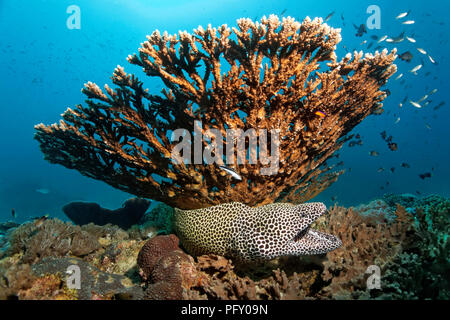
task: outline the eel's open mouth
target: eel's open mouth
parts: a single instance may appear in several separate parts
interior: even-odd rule
[[[306,255],[323,254],[331,251],[341,246],[342,246],[342,241],[338,238],[331,234],[325,233],[312,229],[309,227],[302,230],[295,236],[293,240],[294,248],[295,252],[292,254],[299,255]]]
[[[293,239],[294,242],[300,241],[308,232],[310,229],[310,227],[308,227],[304,229],[299,231],[295,236]]]

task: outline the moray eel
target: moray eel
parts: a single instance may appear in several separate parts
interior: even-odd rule
[[[263,260],[268,260],[281,256],[322,254],[334,250],[342,245],[341,240],[334,236],[310,228],[311,223],[326,212],[326,206],[322,203],[308,203],[296,205],[285,203],[276,203],[258,207],[250,207],[241,203],[233,202],[196,210],[184,210],[176,209],[173,218],[175,232],[180,239],[182,246],[190,253],[194,255],[211,254],[216,254],[242,261]]]

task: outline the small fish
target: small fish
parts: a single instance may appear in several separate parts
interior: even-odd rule
[[[371,156],[377,156],[380,154],[376,151],[370,151],[369,154]]]
[[[425,127],[429,130],[431,130],[432,129],[430,125],[427,123],[425,123]]]
[[[403,162],[401,165],[401,167],[406,168],[410,168],[410,165],[407,163]]]
[[[241,181],[242,179],[242,177],[232,169],[225,166],[219,166],[220,169],[223,170],[237,180]]]
[[[406,32],[402,32],[401,34],[396,37],[393,37],[391,42],[394,43],[398,43],[403,41],[404,39],[404,33]]]
[[[415,21],[413,20],[408,20],[401,23],[405,25],[410,25],[415,23]]]
[[[395,170],[395,167],[391,167],[390,170],[393,174]]]
[[[420,64],[414,67],[414,68],[410,70],[411,73],[415,73],[422,68],[422,64]]]
[[[378,36],[374,35],[372,35],[369,37],[373,40],[378,40]]]
[[[324,112],[320,111],[316,111],[315,114],[316,115],[322,118],[326,117],[326,114]]]
[[[406,39],[412,43],[416,43],[416,40],[414,38],[406,36]]]
[[[49,194],[50,192],[51,191],[45,188],[38,188],[40,189],[36,189],[35,191],[42,194]]]
[[[389,36],[385,35],[384,36],[380,38],[377,42],[378,43],[380,43],[386,40],[388,37]]]
[[[282,15],[286,12],[286,10],[288,9],[286,9],[282,10],[283,11],[279,14]]]
[[[335,201],[337,198],[337,196],[333,196],[329,199],[331,199],[331,201]]]
[[[435,64],[436,63],[434,59],[429,55],[428,56],[428,57],[431,63]]]
[[[11,211],[12,217],[15,218],[17,217],[14,207],[13,209],[12,207]]]
[[[400,122],[400,117],[398,117],[395,122],[394,124],[396,124]]]
[[[382,167],[381,167],[376,171],[379,173],[384,171],[386,170]]]
[[[420,48],[416,48],[420,53],[426,55],[427,53],[424,49]]]
[[[357,30],[356,36],[358,37],[362,37],[363,34],[368,32],[367,31],[365,24],[361,24],[358,28],[355,24],[354,26]]]
[[[403,75],[403,73],[399,74],[395,79],[396,80],[400,79]]]
[[[334,11],[330,13],[326,16],[326,17],[324,21],[325,22],[326,22],[334,15],[335,11]]]
[[[365,40],[361,42],[360,45],[362,45],[368,42],[366,41],[368,40]]]
[[[410,62],[413,57],[413,56],[410,51],[407,51],[399,55],[399,58],[404,61],[409,62]]]
[[[433,108],[433,110],[437,110],[443,106],[444,104],[445,106],[445,101],[441,101],[440,103]]]
[[[396,151],[398,150],[398,146],[397,143],[393,142],[389,142],[391,143],[388,143],[388,146],[391,151]]]
[[[395,41],[391,38],[387,38],[385,41],[389,43],[391,43]]]
[[[41,217],[35,218],[34,219],[34,225],[38,228],[48,219],[49,215],[48,214]]]
[[[419,103],[409,100],[409,101],[414,107],[418,108],[422,108],[422,107]]]
[[[431,178],[431,173],[429,172],[425,172],[427,173],[419,174],[419,177],[423,180],[426,178]]]
[[[401,103],[399,103],[399,108],[402,108],[403,104]]]
[[[405,12],[403,12],[398,15],[395,19],[401,19],[405,17],[409,14],[409,11]]]
[[[432,92],[431,90],[429,94],[431,95],[437,92],[439,90],[435,88],[434,90],[433,88]]]
[[[420,99],[417,101],[419,103],[427,99],[428,97],[427,93],[426,95],[425,95]]]

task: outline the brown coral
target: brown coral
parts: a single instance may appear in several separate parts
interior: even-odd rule
[[[324,263],[323,280],[330,283],[322,291],[323,297],[345,299],[363,297],[367,294],[366,278],[367,279],[366,271],[369,265],[377,265],[383,273],[388,263],[401,253],[403,247],[408,241],[408,235],[413,227],[413,218],[406,212],[405,208],[398,206],[395,213],[396,219],[390,222],[382,215],[362,215],[351,208],[347,209],[335,206],[327,216],[323,219],[321,228],[331,232],[339,237],[342,241],[342,247],[327,254],[327,259]]]
[[[144,280],[148,280],[156,264],[161,257],[174,250],[178,250],[179,239],[173,234],[165,236],[158,236],[148,240],[142,248],[138,255],[137,262],[142,272],[141,276],[142,276]]]
[[[58,219],[48,219],[39,226],[32,222],[24,224],[17,228],[11,233],[10,240],[11,245],[8,251],[11,254],[18,253],[23,251],[22,261],[26,263],[32,263],[48,256],[64,256],[68,255],[83,256],[88,254],[98,249],[100,245],[96,237],[86,231],[82,230],[79,226],[75,226],[68,222],[63,222]]]
[[[73,110],[68,108],[59,124],[36,126],[36,137],[47,160],[79,171],[86,176],[101,180],[115,187],[138,196],[162,201],[172,206],[184,209],[205,207],[226,202],[236,201],[251,205],[271,203],[277,200],[300,202],[311,198],[334,181],[339,173],[331,173],[325,162],[342,144],[347,134],[368,115],[381,108],[381,102],[387,95],[379,89],[395,71],[395,51],[363,56],[362,52],[347,56],[338,63],[334,50],[341,38],[338,30],[323,24],[321,19],[306,19],[300,23],[291,18],[280,19],[273,15],[256,23],[247,18],[238,20],[238,28],[218,27],[199,28],[192,34],[180,31],[178,36],[156,31],[143,43],[138,55],[129,56],[128,61],[143,68],[147,76],[160,78],[168,90],[162,89],[162,95],[151,95],[134,75],[126,74],[122,67],[117,67],[112,78],[118,88],[114,90],[105,84],[105,93],[94,83],[88,82],[83,90],[88,98],[86,107],[79,105]],[[193,133],[195,121],[201,121],[203,134],[210,129],[217,129],[225,138],[227,129],[239,129],[247,133],[251,130],[280,130],[279,153],[280,158],[279,169],[271,175],[260,175],[266,163],[251,164],[247,161],[233,168],[242,176],[242,181],[235,181],[214,165],[175,163],[170,156],[177,143],[169,141],[169,134],[176,129],[183,128]],[[329,61],[327,71],[319,71],[325,61]],[[206,150],[208,141],[204,138],[202,147]],[[233,146],[223,141],[224,149]],[[324,113],[325,117],[316,116],[317,111]],[[189,146],[195,152],[193,142]]]

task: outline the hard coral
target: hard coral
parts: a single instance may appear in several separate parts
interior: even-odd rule
[[[178,300],[183,299],[186,291],[197,284],[197,271],[192,257],[178,249],[166,253],[156,262],[152,271],[149,284],[145,292],[145,296],[147,299],[168,300]]]
[[[383,272],[387,269],[387,265],[397,257],[407,243],[413,227],[413,220],[403,207],[398,207],[395,213],[397,217],[393,222],[389,222],[380,215],[362,215],[352,209],[347,209],[335,206],[325,218],[321,227],[325,230],[330,231],[339,236],[343,243],[342,247],[327,254],[327,259],[324,263],[324,269],[321,278],[328,283],[322,290],[321,295],[325,298],[350,298],[367,297],[366,270],[371,265],[377,265]]]
[[[170,252],[178,249],[179,239],[173,234],[165,236],[158,236],[151,239],[145,243],[138,255],[137,262],[142,271],[142,276],[144,280],[148,280],[156,264],[161,257]]]
[[[65,223],[58,219],[50,219],[45,221],[39,226],[32,222],[23,224],[12,232],[9,239],[10,245],[8,252],[10,255],[16,253],[23,252],[22,261],[26,263],[32,263],[48,256],[64,256],[68,255],[83,256],[88,254],[94,251],[100,247],[97,238],[82,229],[78,226],[74,226],[70,222]]]
[[[413,233],[403,251],[398,257],[389,263],[388,268],[381,279],[384,287],[380,298],[389,299],[450,299],[450,260],[449,256],[450,248],[449,234],[450,230],[450,200],[441,197],[431,196],[416,201],[421,203],[423,207],[417,208],[415,215],[415,222],[413,226]]]
[[[151,94],[135,76],[127,74],[121,66],[115,69],[112,80],[119,87],[114,90],[105,84],[105,93],[94,83],[88,82],[82,92],[88,97],[87,105],[66,110],[60,123],[47,126],[40,124],[36,126],[36,137],[47,160],[79,171],[86,176],[104,181],[114,187],[138,196],[158,200],[182,209],[195,209],[222,203],[236,201],[251,205],[264,204],[280,201],[303,202],[311,198],[334,181],[341,172],[331,174],[325,160],[341,147],[348,133],[367,116],[380,109],[386,94],[379,89],[395,71],[395,50],[388,54],[387,50],[373,55],[360,53],[348,54],[339,63],[334,51],[341,38],[339,30],[331,28],[319,19],[306,19],[301,23],[289,17],[280,20],[276,15],[254,22],[250,19],[239,19],[237,28],[230,29],[226,26],[199,28],[192,34],[180,31],[178,36],[156,31],[143,43],[138,55],[128,56],[129,63],[142,67],[147,76],[160,78],[166,87],[159,96]],[[168,140],[170,133],[181,127],[193,133],[196,121],[201,122],[200,132],[206,137],[209,129],[216,129],[218,142],[233,150],[235,142],[223,141],[228,129],[238,129],[247,134],[253,130],[279,130],[280,141],[274,141],[272,147],[278,147],[280,161],[269,175],[260,175],[266,164],[245,162],[233,168],[242,176],[242,181],[235,181],[215,165],[191,164],[173,161],[172,153],[178,144]],[[208,150],[208,139],[202,139],[201,150]],[[194,152],[194,144],[189,141],[187,149]],[[234,164],[234,156],[227,159],[227,164]],[[317,116],[317,112],[326,116]]]

